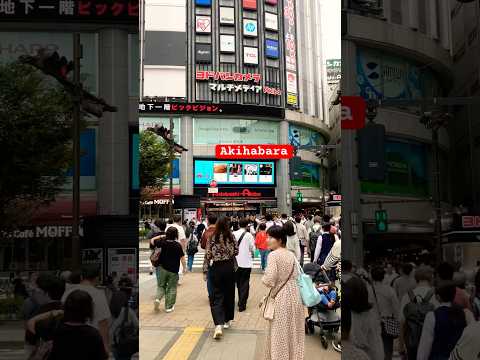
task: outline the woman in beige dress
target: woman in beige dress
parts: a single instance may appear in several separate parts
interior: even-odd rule
[[[272,226],[267,230],[268,238],[268,242],[271,252],[268,257],[267,267],[264,275],[262,281],[268,288],[272,289],[272,293],[276,295],[274,301],[274,320],[268,321],[267,330],[265,356],[265,360],[304,360],[305,326],[305,314],[298,286],[296,281],[298,274],[297,265],[295,261],[295,255],[285,248],[287,240],[286,234],[283,228],[279,226]]]

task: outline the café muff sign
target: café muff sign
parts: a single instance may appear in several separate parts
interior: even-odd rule
[[[45,238],[67,238],[71,237],[72,230],[72,226],[66,225],[41,225],[27,228],[27,229],[16,230],[9,236],[18,239],[22,239]]]

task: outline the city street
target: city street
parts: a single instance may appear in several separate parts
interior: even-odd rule
[[[140,274],[140,285],[142,289],[140,301],[140,359],[145,360],[163,359],[174,360],[219,360],[223,359],[236,360],[255,360],[263,358],[264,335],[265,320],[260,316],[258,304],[265,291],[261,281],[261,274],[253,274],[251,280],[250,296],[247,310],[243,313],[237,313],[231,329],[225,330],[222,340],[218,341],[212,339],[213,324],[210,313],[205,284],[200,273],[189,273],[183,277],[181,284],[178,288],[177,300],[174,312],[167,314],[163,309],[163,302],[160,312],[154,313],[153,302],[156,286],[155,276]],[[325,360],[330,359],[340,360],[341,355],[330,348],[324,351],[318,333],[307,336],[305,346],[306,350],[305,359]]]

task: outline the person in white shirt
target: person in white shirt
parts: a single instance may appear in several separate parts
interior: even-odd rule
[[[100,267],[93,265],[86,265],[82,270],[82,279],[80,284],[73,284],[67,288],[62,297],[62,303],[64,303],[68,296],[75,290],[81,290],[87,292],[91,297],[93,301],[93,317],[88,324],[94,327],[99,331],[104,343],[105,349],[108,353],[110,352],[109,339],[109,322],[111,318],[111,313],[107,301],[106,295],[104,291],[97,288],[100,275]]]
[[[166,231],[170,227],[175,227],[178,231],[178,241],[181,245],[184,252],[186,252],[187,239],[185,231],[185,229],[182,224],[182,220],[180,215],[174,215],[173,218],[173,223],[168,225],[167,226]],[[186,269],[183,269],[183,265],[181,263],[180,266],[179,275],[179,279],[178,283],[180,284],[181,283],[181,279]]]
[[[253,265],[253,257],[255,249],[255,243],[253,235],[247,230],[249,220],[243,217],[239,222],[240,229],[233,232],[234,236],[238,243],[239,252],[236,258],[238,266],[236,273],[236,282],[238,293],[238,307],[240,313],[246,310],[247,303],[249,295],[249,284],[251,272]]]
[[[391,265],[393,264],[388,263],[385,268],[385,276],[383,282],[383,283],[388,286],[392,286],[392,281],[398,278],[400,276],[399,275],[395,270],[395,268]]]
[[[300,243],[300,264],[303,268],[304,260],[305,248],[307,244],[308,240],[308,232],[306,228],[301,222],[302,220],[300,216],[295,217],[296,232]]]
[[[266,214],[265,216],[266,230],[268,230],[271,226],[275,225],[275,221],[274,223],[273,218],[271,214]]]
[[[448,359],[456,344],[459,340],[467,325],[475,321],[472,313],[467,309],[463,309],[457,306],[452,306],[456,293],[456,287],[454,282],[448,282],[440,285],[436,290],[437,295],[439,302],[439,306],[433,311],[427,313],[423,326],[417,354],[417,360],[444,359]]]
[[[286,248],[294,254],[298,261],[300,261],[301,256],[300,243],[297,233],[295,225],[292,221],[287,221],[284,225],[283,227],[286,233],[287,237],[287,244]]]

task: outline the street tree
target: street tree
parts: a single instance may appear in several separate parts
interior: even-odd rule
[[[153,193],[161,189],[168,177],[170,169],[170,161],[174,159],[174,154],[170,149],[168,144],[157,135],[150,131],[141,131],[140,134],[140,184],[142,191],[142,198],[148,198]]]
[[[70,96],[56,83],[30,66],[16,62],[7,64],[0,64],[0,228],[3,232],[26,223],[41,206],[47,205],[54,201],[56,196],[65,186],[67,172],[72,163],[72,101]]]

